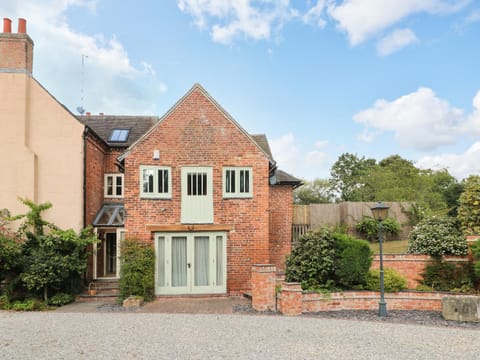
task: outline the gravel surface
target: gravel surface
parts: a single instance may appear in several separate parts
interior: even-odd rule
[[[408,324],[309,317],[218,315],[115,313],[70,313],[48,312],[22,313],[0,311],[0,359],[252,359],[369,359],[373,358],[388,359],[478,359],[480,352],[480,332],[474,329],[450,328]]]

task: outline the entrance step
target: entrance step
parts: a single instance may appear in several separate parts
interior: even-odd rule
[[[117,300],[119,292],[119,279],[97,279],[90,282],[88,287],[80,294],[76,296],[76,301],[104,301]]]

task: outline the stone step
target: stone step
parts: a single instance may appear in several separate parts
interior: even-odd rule
[[[118,296],[113,295],[109,294],[98,294],[96,295],[80,294],[75,297],[75,300],[78,302],[103,301],[116,301],[118,300]]]

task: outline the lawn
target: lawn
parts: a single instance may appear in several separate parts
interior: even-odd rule
[[[391,241],[383,242],[383,253],[389,253],[396,254],[405,253],[408,245],[408,240],[397,240],[395,241]],[[375,254],[379,254],[379,244],[378,242],[376,243],[372,243],[371,242],[370,247]]]

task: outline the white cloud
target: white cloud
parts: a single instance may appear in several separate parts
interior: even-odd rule
[[[302,17],[302,19],[305,23],[315,25],[319,27],[319,28],[323,28],[326,26],[327,22],[324,18],[323,16],[326,8],[327,2],[327,0],[317,0],[317,3],[308,10]]]
[[[379,55],[384,56],[389,55],[400,50],[401,49],[418,41],[417,37],[411,29],[397,29],[392,32],[380,40],[377,45],[377,51]]]
[[[92,113],[103,112],[109,114],[155,114],[155,97],[165,91],[167,87],[156,79],[155,70],[148,62],[143,61],[137,66],[131,63],[128,52],[114,35],[108,36],[103,34],[89,35],[75,30],[69,25],[66,11],[74,7],[84,7],[94,16],[97,1],[87,0],[48,0],[40,2],[33,0],[0,4],[0,13],[12,18],[22,17],[27,19],[27,31],[35,43],[33,74],[53,95],[73,112],[81,101],[82,75],[82,55],[86,55],[84,68],[84,108]]]
[[[275,1],[269,0],[178,0],[177,4],[180,10],[193,16],[195,24],[200,28],[210,27],[212,39],[216,42],[226,44],[230,44],[234,40],[242,36],[255,40],[270,39],[274,31],[281,29],[286,21],[293,17],[298,16],[298,12],[289,5],[289,0],[279,0]]]
[[[474,23],[480,21],[480,9],[474,9],[465,19],[465,23],[468,24]]]
[[[444,145],[450,145],[455,143],[459,134],[478,133],[480,128],[480,117],[473,113],[470,117],[466,117],[463,111],[450,105],[446,100],[440,99],[430,88],[420,88],[416,91],[392,101],[377,100],[373,106],[354,115],[354,120],[368,127],[383,131],[393,132],[396,140],[403,146],[425,151],[434,149]],[[476,95],[475,101],[478,106],[480,102],[480,95]],[[479,106],[476,112],[480,111]]]
[[[311,180],[315,178],[328,176],[330,165],[330,157],[324,148],[328,146],[328,141],[317,141],[311,149],[304,149],[299,146],[296,139],[291,132],[279,138],[271,140],[270,144],[273,155],[279,167],[293,175]]]
[[[459,180],[463,179],[473,174],[480,174],[480,163],[478,160],[480,157],[480,142],[476,142],[462,154],[443,154],[435,156],[426,156],[419,159],[415,164],[421,168],[438,170],[441,169],[446,169]]]
[[[377,34],[387,29],[401,20],[411,15],[424,12],[430,14],[449,13],[454,12],[459,10],[468,4],[470,0],[427,0],[423,1],[413,0],[346,0],[338,5],[330,4],[328,11],[329,15],[337,21],[337,27],[348,34],[351,45],[356,45]]]

